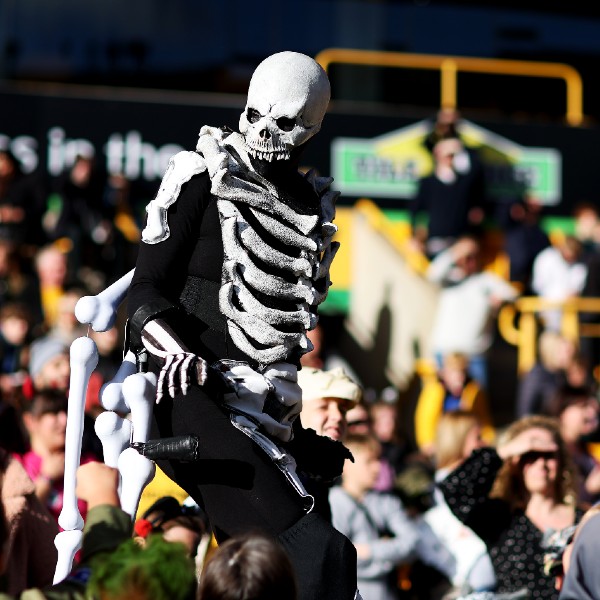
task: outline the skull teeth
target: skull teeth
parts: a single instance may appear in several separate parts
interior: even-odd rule
[[[274,160],[288,160],[290,157],[290,153],[284,150],[280,151],[272,151],[270,152],[258,150],[251,147],[248,148],[250,154],[256,159],[271,162]]]

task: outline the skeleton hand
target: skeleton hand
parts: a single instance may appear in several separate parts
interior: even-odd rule
[[[172,399],[179,392],[186,396],[190,385],[193,382],[203,385],[206,379],[207,371],[207,363],[201,358],[196,355],[189,352],[183,352],[175,354],[168,354],[165,359],[165,363],[160,372],[157,387],[157,391],[156,402],[159,403],[166,392]]]
[[[190,352],[176,335],[166,322],[161,319],[157,319],[147,322],[142,331],[142,342],[144,346],[151,354],[164,360],[157,384],[157,390],[156,403],[160,402],[165,393],[172,398],[178,393],[187,394],[190,384],[195,382],[203,386],[207,375],[207,363],[200,357]]]

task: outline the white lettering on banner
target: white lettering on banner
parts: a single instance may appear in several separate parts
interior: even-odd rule
[[[83,156],[87,158],[92,158],[95,154],[95,149],[93,145],[89,140],[81,138],[77,139],[67,139],[65,132],[61,127],[52,127],[48,133],[48,141],[49,139],[47,165],[48,171],[51,176],[57,176],[65,170],[73,165],[78,156]]]
[[[106,158],[106,169],[111,174],[123,174],[131,180],[142,178],[148,181],[159,179],[164,175],[170,158],[185,148],[177,144],[168,143],[158,147],[143,140],[140,132],[132,130],[124,134],[112,132],[102,148]],[[59,126],[53,126],[47,132],[47,149],[46,166],[49,176],[56,177],[74,164],[77,156],[93,157],[101,153],[90,140],[83,138],[68,138],[65,130]],[[20,135],[13,138],[0,132],[0,150],[9,149],[19,161],[24,172],[31,173],[38,167],[40,159],[38,150],[40,146],[36,138],[26,135]]]
[[[0,134],[0,149],[8,149],[18,160],[24,173],[31,173],[37,168],[39,161],[37,150],[38,144],[36,139],[30,136],[22,135],[12,139],[4,134]]]
[[[167,168],[169,159],[184,148],[176,144],[166,144],[158,148],[148,142],[143,142],[141,134],[134,130],[127,133],[124,138],[119,132],[111,134],[104,148],[107,159],[107,169],[112,174],[122,173],[131,180],[137,179],[141,176],[148,181],[152,181],[162,176]]]

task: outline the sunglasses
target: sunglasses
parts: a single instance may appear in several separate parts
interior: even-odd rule
[[[556,459],[558,455],[556,451],[530,451],[525,453],[520,456],[520,463],[535,463],[538,459],[549,460]]]

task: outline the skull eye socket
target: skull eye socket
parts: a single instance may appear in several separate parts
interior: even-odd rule
[[[249,123],[253,124],[257,122],[261,117],[260,113],[254,109],[250,108],[247,111],[247,119]]]
[[[288,132],[294,129],[295,123],[295,119],[291,118],[283,117],[279,117],[276,121],[277,126],[282,130]]]

